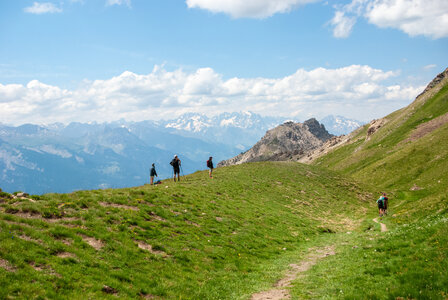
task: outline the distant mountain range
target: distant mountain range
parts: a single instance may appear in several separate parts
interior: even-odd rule
[[[353,131],[361,126],[367,124],[364,122],[346,118],[342,116],[337,116],[329,115],[319,121],[320,123],[324,125],[327,131],[332,134],[337,136],[342,135],[346,135]]]
[[[241,113],[223,113],[213,117],[207,117],[206,115],[193,113],[185,114],[174,120],[164,121],[159,124],[164,128],[169,130],[169,132],[188,137],[196,137],[208,142],[217,143],[222,143],[236,147],[242,151],[253,145],[268,130],[284,122],[287,118],[279,117],[266,117],[250,112],[243,112]]]
[[[187,174],[205,168],[205,160],[212,155],[216,162],[232,157],[250,148],[269,130],[285,122],[287,118],[275,117],[265,117],[248,111],[240,113],[224,113],[211,117],[200,114],[186,114],[172,120],[134,122],[118,121],[107,123],[80,123],[39,125],[27,124],[16,127],[0,124],[0,186],[3,190],[11,192],[20,190],[25,192],[39,194],[49,192],[68,192],[81,189],[110,188],[140,185],[148,182],[149,165],[154,162],[160,178],[172,177],[169,162],[176,153],[182,160],[183,172]],[[340,117],[326,117],[328,126],[347,131],[354,122]]]

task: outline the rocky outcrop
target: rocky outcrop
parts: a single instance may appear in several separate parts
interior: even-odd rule
[[[416,97],[417,98],[425,94],[435,87],[445,79],[448,78],[448,68],[446,68],[446,69],[435,77],[427,86],[423,92]]]
[[[347,135],[335,136],[334,136],[330,139],[326,141],[323,145],[309,152],[305,155],[300,157],[297,157],[297,161],[301,162],[302,163],[309,163],[322,156],[330,152],[334,149],[338,147],[351,141],[351,138],[352,134]]]
[[[287,122],[268,131],[263,138],[247,151],[237,156],[225,161],[221,161],[218,166],[225,166],[239,164],[247,162],[266,161],[272,161],[295,160],[305,155],[311,151],[323,145],[328,140],[334,136],[329,134],[323,125],[313,118],[302,123]]]
[[[368,130],[367,129],[366,141],[370,140],[370,137],[382,127],[387,123],[387,120],[384,118],[380,119],[377,119],[373,120],[370,122]]]

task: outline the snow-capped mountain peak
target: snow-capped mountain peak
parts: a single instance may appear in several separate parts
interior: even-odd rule
[[[165,126],[165,128],[171,128],[179,130],[183,130],[191,132],[201,132],[206,128],[211,126],[210,120],[207,116],[200,114],[195,114],[190,113],[182,115],[177,119],[175,120],[170,120]]]
[[[211,117],[201,114],[188,113],[182,115],[176,119],[166,121],[165,128],[170,128],[183,131],[194,132],[194,133],[205,132],[213,128],[230,128],[253,129],[260,129],[265,131],[276,126],[281,123],[282,118],[270,117],[262,117],[261,115],[248,111],[243,111],[245,112],[222,113],[218,115]]]
[[[337,116],[329,115],[324,118],[320,121],[331,134],[338,135],[347,134],[351,132],[364,124],[363,122],[357,120],[351,119],[346,118],[342,116]]]

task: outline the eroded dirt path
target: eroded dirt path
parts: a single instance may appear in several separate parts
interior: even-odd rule
[[[291,264],[290,269],[283,278],[276,283],[273,289],[254,294],[252,295],[251,300],[271,300],[290,299],[290,292],[288,288],[290,287],[292,282],[300,276],[300,274],[308,270],[320,260],[328,256],[335,255],[334,246],[328,246],[323,248],[313,248],[309,249],[309,254],[301,261],[296,264]]]
[[[381,227],[381,232],[385,232],[388,231],[387,226],[384,224],[379,222],[378,219],[379,218],[375,218],[372,220],[376,223],[379,223]]]

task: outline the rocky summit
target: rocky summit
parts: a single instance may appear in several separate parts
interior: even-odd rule
[[[302,123],[287,122],[272,129],[266,132],[265,136],[250,149],[247,151],[227,160],[221,161],[217,166],[224,166],[240,164],[245,162],[270,161],[297,160],[313,150],[323,145],[328,140],[333,137],[325,128],[324,125],[320,124],[316,119],[312,118]]]

